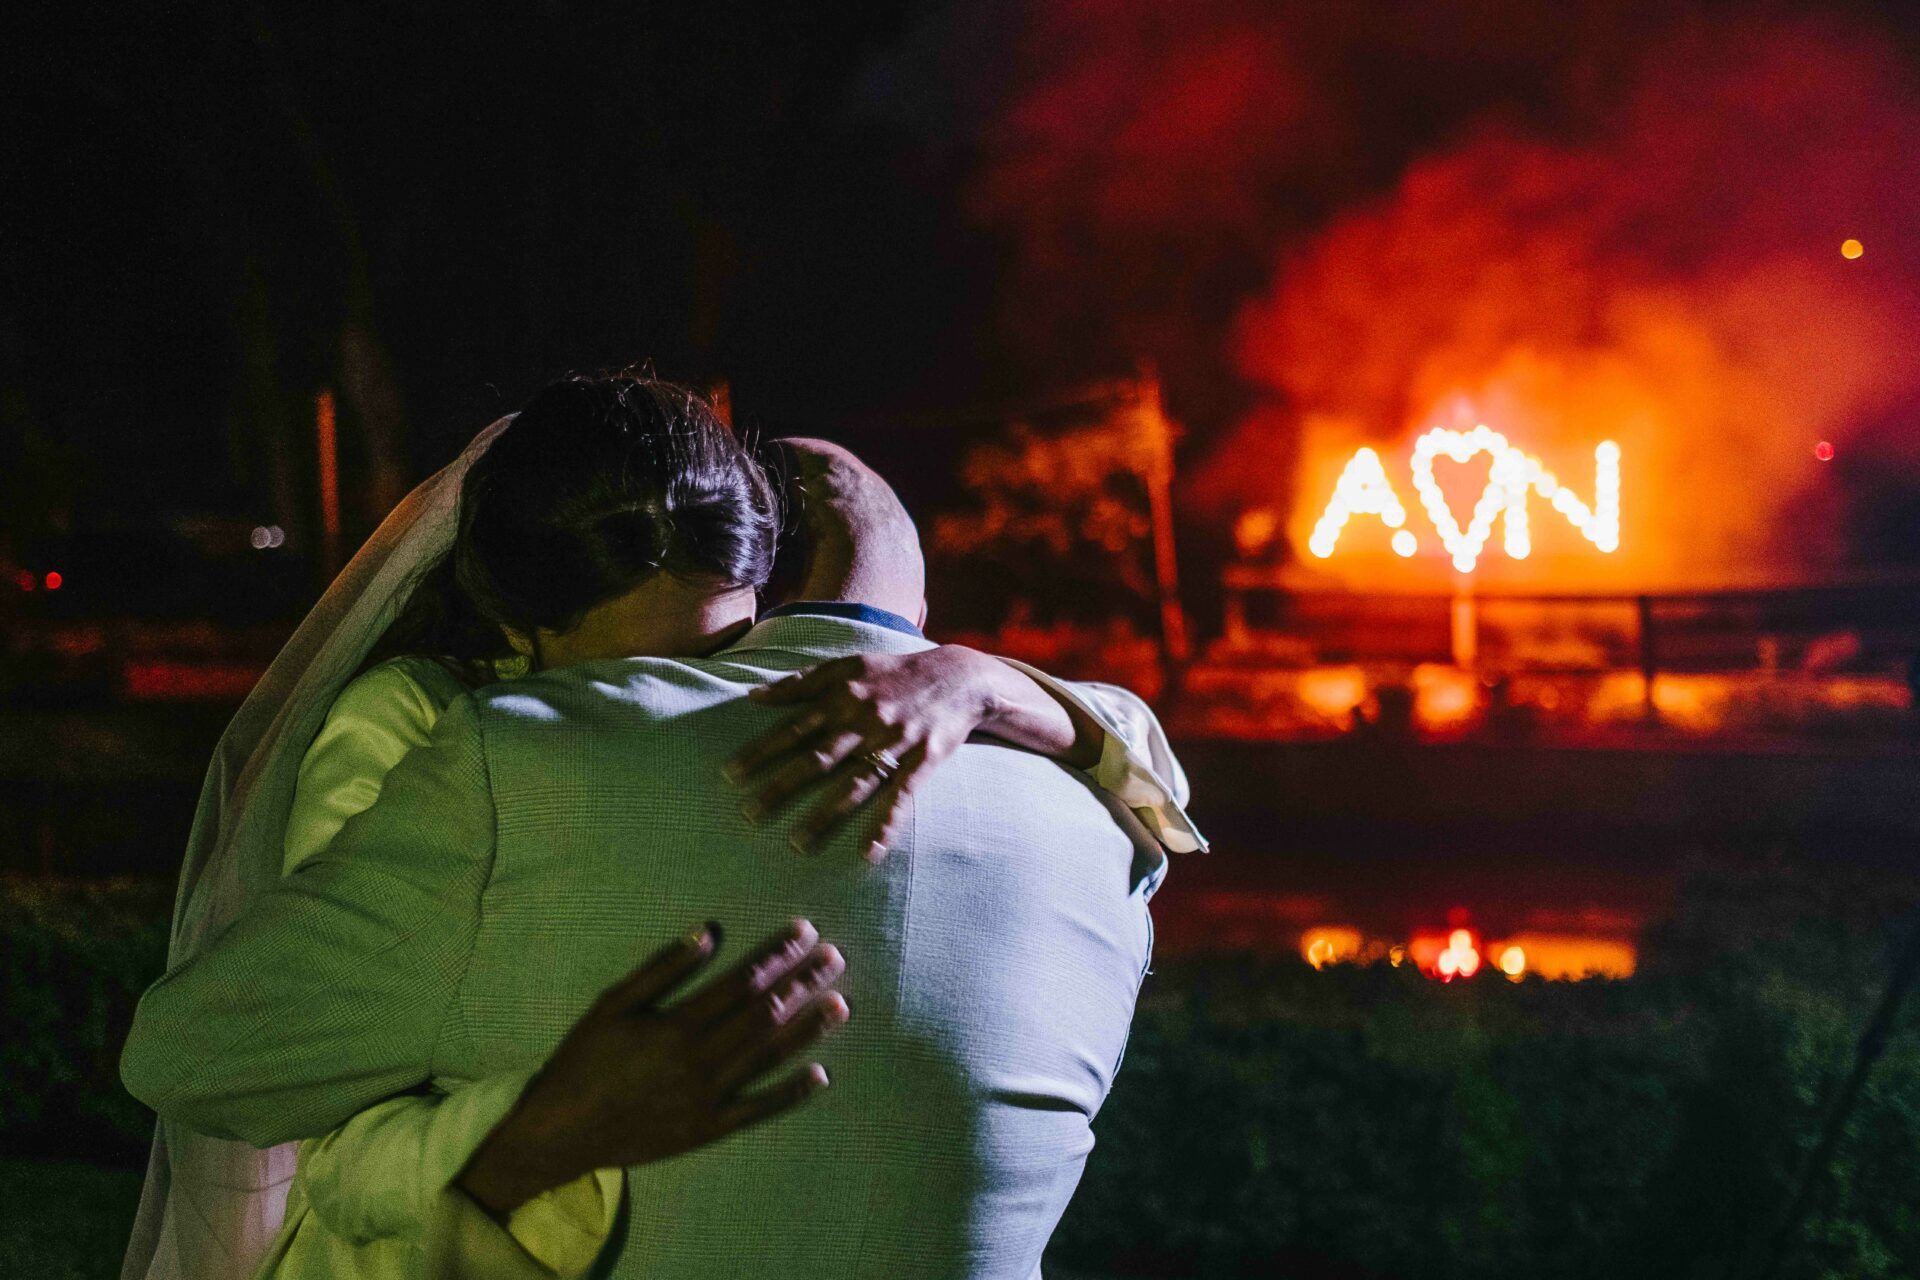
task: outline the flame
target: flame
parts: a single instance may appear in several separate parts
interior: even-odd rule
[[[1920,306],[1920,260],[1875,249],[1920,218],[1920,95],[1905,51],[1876,24],[1798,6],[1580,5],[1577,40],[1516,3],[1269,5],[1203,0],[1172,7],[1139,0],[1039,0],[928,16],[868,79],[879,108],[937,155],[967,155],[967,213],[1006,238],[1013,278],[1003,282],[1006,334],[1070,367],[1149,355],[1196,433],[1180,491],[1184,509],[1227,520],[1251,506],[1282,511],[1289,543],[1310,549],[1327,494],[1358,446],[1379,452],[1413,520],[1380,530],[1381,561],[1407,579],[1454,556],[1429,534],[1393,455],[1436,420],[1458,430],[1488,421],[1563,476],[1584,468],[1600,440],[1619,444],[1624,495],[1615,555],[1553,520],[1503,531],[1513,554],[1477,558],[1482,576],[1604,590],[1706,587],[1818,578],[1851,552],[1848,529],[1886,528],[1920,470],[1920,344],[1902,340]],[[1370,586],[1378,570],[1337,555],[1314,568]],[[1846,474],[1808,455],[1820,439],[1849,459]],[[1349,551],[1368,546],[1362,518],[1339,541]],[[1586,496],[1596,526],[1608,524],[1597,493]]]
[[[1529,972],[1551,980],[1576,980],[1593,976],[1618,978],[1631,976],[1636,967],[1636,949],[1630,941],[1608,937],[1541,932],[1515,934],[1503,942],[1499,964],[1502,971],[1512,978]],[[1517,971],[1507,966],[1509,955],[1516,956]]]
[[[1300,948],[1303,958],[1316,969],[1323,968],[1331,964],[1354,960],[1360,957],[1365,946],[1365,938],[1358,929],[1345,926],[1320,926],[1308,930],[1302,935]]]
[[[1486,547],[1501,532],[1498,580],[1613,590],[1793,581],[1828,575],[1848,551],[1844,503],[1910,485],[1920,466],[1920,442],[1895,427],[1920,410],[1920,345],[1890,339],[1920,307],[1920,273],[1904,262],[1846,271],[1832,258],[1834,217],[1920,218],[1920,124],[1908,73],[1877,44],[1829,30],[1760,24],[1729,37],[1721,54],[1692,66],[1673,48],[1649,56],[1619,107],[1577,145],[1490,128],[1414,163],[1385,198],[1343,211],[1309,243],[1287,254],[1270,294],[1245,310],[1235,341],[1242,372],[1298,412],[1250,416],[1201,479],[1223,493],[1297,431],[1301,462],[1280,482],[1292,493],[1291,539],[1357,587],[1407,580],[1415,565],[1328,555],[1343,521],[1387,509],[1383,495],[1328,503],[1330,476],[1364,447],[1377,451],[1393,486],[1406,484],[1394,440],[1416,435],[1410,531],[1425,544],[1430,524],[1454,569],[1493,573]],[[1488,467],[1477,501],[1448,504],[1432,465],[1441,458]],[[1871,480],[1856,469],[1843,488],[1808,452],[1818,440],[1886,464]],[[1556,472],[1583,454],[1595,462],[1594,490],[1576,494]],[[1546,500],[1579,538],[1548,533],[1526,498]],[[1791,122],[1821,119],[1817,139]],[[1844,155],[1874,154],[1880,173]]]
[[[1527,972],[1527,957],[1524,948],[1510,943],[1499,952],[1498,967],[1508,978],[1517,981]]]

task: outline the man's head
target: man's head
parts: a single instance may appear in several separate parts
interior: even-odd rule
[[[923,623],[925,616],[925,568],[917,528],[889,484],[848,450],[829,441],[791,437],[772,444],[787,512],[769,594],[775,600],[831,600],[864,603]]]

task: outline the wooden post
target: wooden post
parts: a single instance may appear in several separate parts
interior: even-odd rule
[[[328,581],[341,569],[342,532],[340,506],[335,398],[331,388],[323,388],[317,393],[315,418],[319,489],[322,523],[322,568]]]
[[[1478,657],[1478,639],[1477,602],[1472,577],[1465,575],[1458,575],[1450,611],[1450,646],[1454,665],[1464,670],[1476,670]]]
[[[1186,617],[1179,598],[1171,489],[1173,466],[1173,429],[1165,414],[1160,384],[1155,372],[1144,369],[1136,381],[1137,413],[1148,440],[1145,476],[1153,536],[1153,557],[1161,621],[1163,646],[1171,676],[1191,658]]]
[[[1651,723],[1659,718],[1655,696],[1655,682],[1657,670],[1657,659],[1652,602],[1652,596],[1640,595],[1637,600],[1639,666],[1643,679],[1643,713],[1645,720]]]
[[[1246,615],[1245,592],[1237,586],[1228,586],[1223,593],[1223,638],[1229,648],[1245,648],[1250,646],[1251,636]]]

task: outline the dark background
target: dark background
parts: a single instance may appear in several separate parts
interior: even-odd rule
[[[1919,254],[1920,24],[1906,5],[1640,0],[876,4],[439,6],[214,2],[194,5],[13,4],[0,26],[0,998],[0,1274],[110,1275],[125,1236],[151,1120],[117,1085],[117,1056],[134,1000],[162,968],[174,867],[212,738],[319,587],[313,397],[337,392],[349,548],[407,486],[555,373],[641,361],[694,383],[724,377],[747,428],[835,435],[871,457],[924,519],[964,500],[957,462],[1038,397],[1150,366],[1183,428],[1175,506],[1187,598],[1210,641],[1214,584],[1242,505],[1286,501],[1309,414],[1338,410],[1384,445],[1421,412],[1418,363],[1428,351],[1517,348],[1613,358],[1636,336],[1607,328],[1615,299],[1665,297],[1748,400],[1702,396],[1691,467],[1653,478],[1689,499],[1724,487],[1765,514],[1724,503],[1707,589],[1766,567],[1791,586],[1889,571],[1860,588],[1912,649],[1898,571],[1920,564]],[[1920,1229],[1920,1027],[1904,1012],[1831,1160],[1808,1182],[1805,1164],[1913,918],[1914,717],[1909,705],[1849,721],[1696,739],[1655,726],[1594,741],[1417,741],[1359,716],[1321,742],[1182,736],[1216,855],[1182,865],[1157,903],[1162,950],[1085,1184],[1055,1243],[1059,1262],[1100,1276],[1735,1276],[1801,1188],[1814,1187],[1780,1274],[1910,1276]],[[1595,904],[1636,928],[1641,966],[1630,979],[1439,982],[1384,962],[1312,970],[1291,945],[1305,924],[1348,917],[1400,937],[1472,907],[1475,928],[1518,928],[1549,907],[1572,929]],[[1853,635],[1856,667],[1884,661],[1870,628],[1814,592],[1805,636]],[[1753,662],[1767,609],[1709,618]],[[284,549],[248,548],[252,526],[284,526]],[[968,587],[949,563],[935,609]]]
[[[1232,513],[1216,470],[1252,409],[1277,402],[1259,449],[1285,462],[1290,397],[1234,355],[1235,320],[1339,212],[1385,192],[1423,155],[1489,129],[1515,129],[1575,148],[1605,129],[1641,62],[1699,31],[1717,49],[1758,28],[1785,46],[1831,31],[1911,68],[1917,29],[1904,5],[1647,3],[1258,6],[1211,0],[1186,10],[1038,3],[433,7],[359,4],[15,5],[0,22],[5,141],[0,153],[0,549],[27,563],[46,541],[204,510],[287,525],[296,552],[311,539],[311,395],[340,386],[350,535],[371,526],[398,480],[422,474],[546,377],[570,369],[652,361],[664,376],[729,379],[746,423],[835,433],[871,453],[921,510],[952,498],[951,460],[978,425],[978,410],[1150,361],[1165,378],[1171,414],[1186,425],[1182,526],[1202,595]],[[1863,503],[1850,528],[1864,558],[1880,564],[1916,550],[1904,489]],[[1112,137],[1087,124],[1141,100],[1140,118]],[[1207,62],[1222,49],[1248,51],[1246,65]]]

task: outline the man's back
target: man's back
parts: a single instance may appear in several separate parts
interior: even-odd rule
[[[764,624],[719,659],[686,665],[643,659],[579,666],[477,695],[498,842],[472,952],[435,1066],[447,1083],[539,1062],[595,993],[694,918],[717,917],[735,939],[759,937],[804,914],[848,954],[843,990],[855,1017],[820,1053],[835,1087],[800,1112],[687,1156],[630,1171],[626,1212],[603,1262],[604,1275],[1024,1276],[1032,1272],[1093,1145],[1089,1125],[1115,1072],[1150,944],[1139,830],[1131,815],[1070,771],[1012,749],[969,745],[919,791],[907,828],[882,866],[867,867],[846,838],[810,859],[788,849],[783,825],[750,826],[719,770],[731,753],[774,718],[741,694],[804,665],[852,651],[919,649],[923,642],[855,621],[789,617]]]

